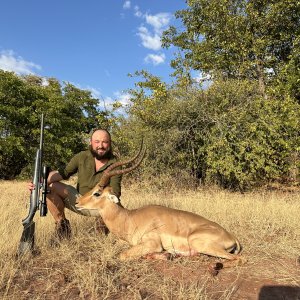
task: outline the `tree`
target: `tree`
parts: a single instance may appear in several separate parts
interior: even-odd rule
[[[39,95],[31,85],[27,85],[25,81],[10,72],[5,72],[0,70],[0,121],[1,119],[0,128],[0,178],[7,179],[13,178],[20,173],[22,169],[28,162],[28,151],[30,154],[29,145],[35,141],[36,134],[32,134],[32,123],[34,119],[32,112],[33,109],[31,105],[35,98],[39,98]]]
[[[102,114],[97,107],[98,103],[98,99],[94,99],[89,91],[81,90],[68,83],[60,84],[55,78],[49,78],[46,82],[41,78],[37,76],[28,76],[20,77],[11,72],[0,71],[0,178],[5,179],[11,179],[21,174],[26,175],[31,174],[35,152],[39,143],[40,115],[44,112],[46,121],[44,156],[47,164],[54,168],[58,167],[65,162],[75,153],[86,148],[86,142],[83,135],[92,129],[98,126],[98,120]]]
[[[184,30],[180,31],[174,27],[170,27],[164,34],[162,39],[164,47],[177,46],[183,53],[183,61],[193,69],[210,74],[215,77],[220,76],[224,78],[245,79],[258,80],[260,91],[264,95],[266,85],[289,63],[295,42],[299,38],[300,28],[300,2],[296,0],[271,0],[187,0],[188,8],[177,12],[176,17],[182,20]],[[175,69],[179,68],[183,64],[178,58],[172,62]]]
[[[181,85],[167,86],[161,82],[159,78],[142,71],[143,80],[136,84],[136,89],[131,90],[131,106],[129,107],[127,120],[121,124],[119,140],[123,133],[123,141],[127,141],[128,154],[132,152],[143,136],[147,145],[147,156],[143,166],[143,176],[150,179],[155,187],[169,186],[173,183],[177,186],[190,186],[196,184],[200,180],[208,184],[215,183],[226,188],[245,190],[288,175],[291,165],[290,154],[299,151],[300,138],[298,133],[300,124],[300,106],[290,97],[284,95],[280,97],[272,95],[266,100],[259,92],[257,82],[252,80],[240,80],[228,79],[215,81],[207,90],[201,90],[195,86],[186,87]]]
[[[289,57],[289,60],[287,64],[283,64],[278,75],[276,82],[274,82],[273,87],[275,89],[275,93],[279,95],[288,95],[295,99],[300,103],[300,36],[298,36],[294,43],[294,47]]]

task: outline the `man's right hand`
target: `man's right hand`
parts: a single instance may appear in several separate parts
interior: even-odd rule
[[[28,183],[28,188],[30,191],[31,193],[35,188],[35,184],[34,186],[33,182],[29,182],[31,183]]]

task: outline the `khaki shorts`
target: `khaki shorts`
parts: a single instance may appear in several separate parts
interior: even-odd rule
[[[97,210],[87,210],[89,209],[78,210],[75,205],[76,205],[77,199],[81,197],[81,193],[80,195],[76,188],[72,187],[74,186],[67,185],[66,187],[68,192],[68,196],[63,200],[65,205],[65,207],[74,212],[85,216],[89,216],[96,217],[100,216],[99,211]]]

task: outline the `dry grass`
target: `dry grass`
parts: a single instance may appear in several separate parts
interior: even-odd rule
[[[300,275],[298,258],[300,253],[300,226],[299,222],[300,192],[262,191],[244,194],[232,193],[216,189],[207,189],[192,191],[167,193],[162,191],[154,193],[147,189],[143,192],[133,187],[129,190],[123,189],[122,202],[125,207],[134,208],[147,204],[161,204],[176,208],[192,211],[217,222],[237,236],[243,245],[243,254],[248,260],[247,265],[222,270],[216,278],[211,278],[206,271],[209,262],[218,260],[204,256],[196,258],[185,258],[164,262],[141,260],[130,262],[120,262],[117,257],[119,252],[129,246],[110,235],[106,237],[96,232],[94,228],[94,219],[80,216],[67,211],[67,216],[71,223],[73,232],[73,240],[61,244],[60,248],[51,248],[47,245],[55,224],[50,215],[42,219],[37,213],[35,217],[36,227],[36,245],[42,253],[34,258],[25,257],[21,260],[14,260],[23,227],[20,220],[28,214],[28,194],[25,182],[4,181],[0,183],[0,209],[2,220],[0,227],[0,299],[7,299],[256,299],[262,285],[278,285],[299,287]]]

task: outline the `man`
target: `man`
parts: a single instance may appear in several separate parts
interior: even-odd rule
[[[117,160],[116,159],[112,152],[111,141],[111,137],[108,131],[101,129],[97,129],[92,134],[90,140],[89,149],[81,152],[75,155],[66,166],[55,171],[50,171],[48,178],[48,184],[51,192],[47,196],[47,206],[56,223],[56,237],[59,241],[65,238],[70,238],[71,234],[71,229],[69,221],[65,218],[65,208],[67,208],[74,212],[87,216],[99,216],[98,212],[88,211],[78,211],[75,205],[77,198],[91,190],[99,181],[105,169]],[[121,192],[121,175],[117,175],[110,178],[110,184],[116,196],[120,198]],[[75,188],[72,186],[62,183],[61,180],[66,180],[76,173],[78,176],[77,187]],[[99,217],[101,229],[105,232],[106,228],[102,220]],[[30,189],[34,188],[31,184]]]

